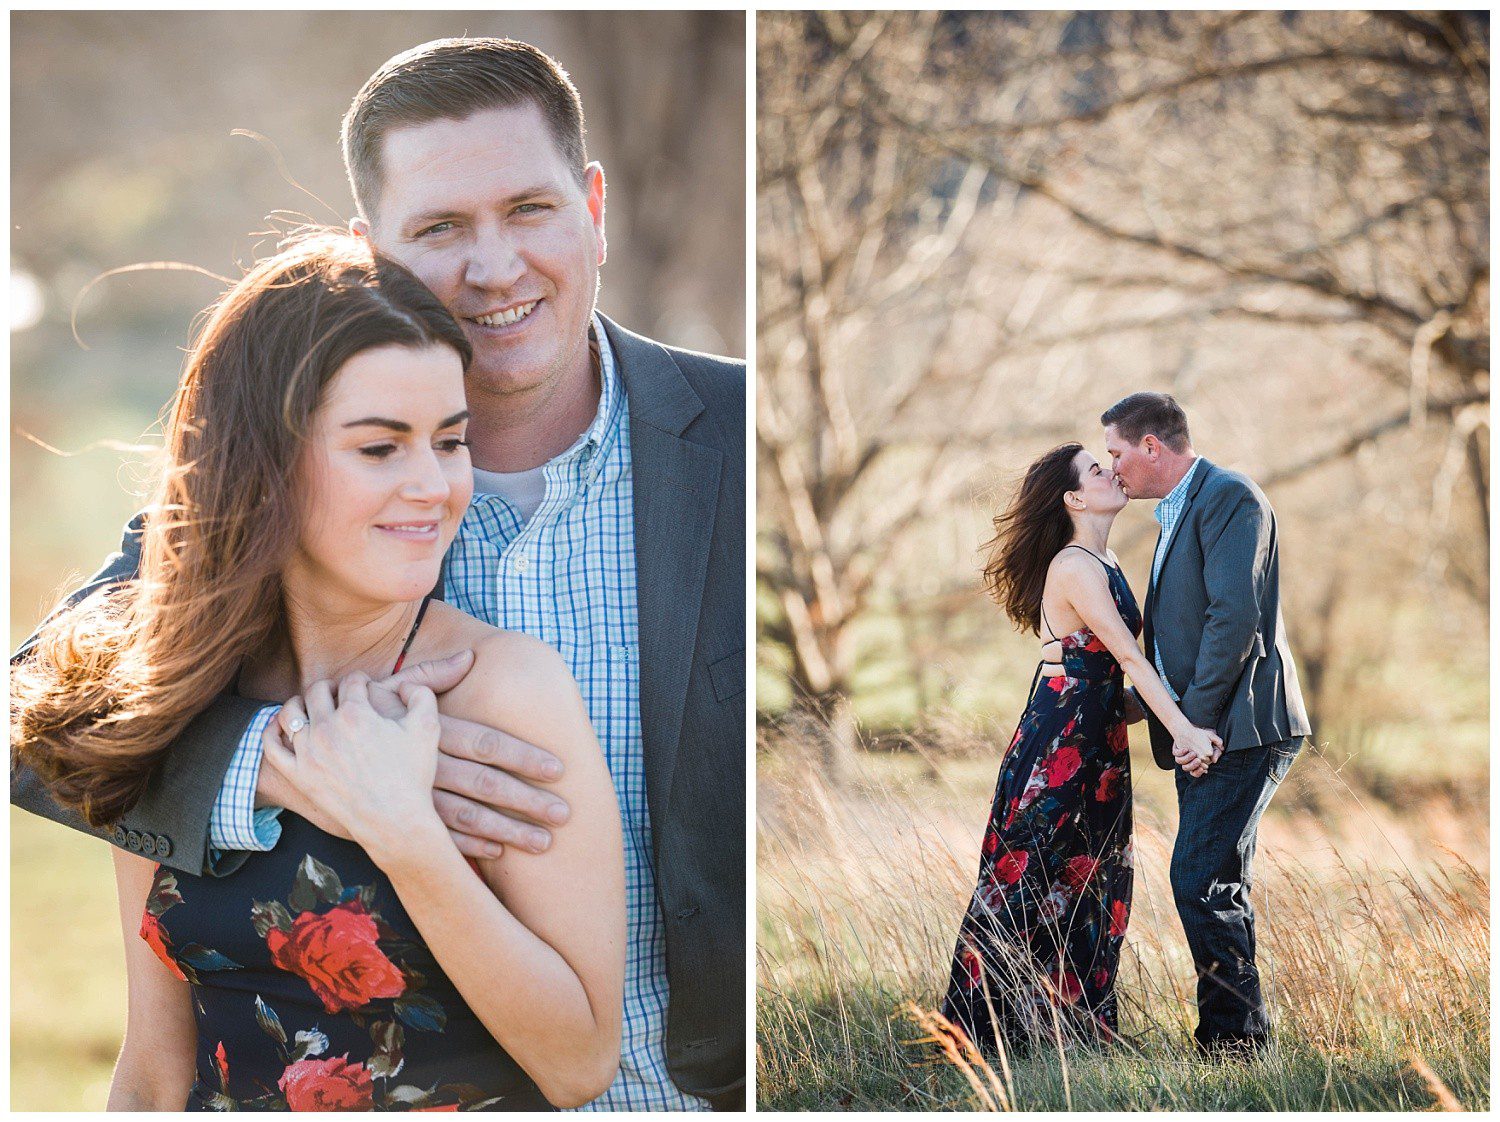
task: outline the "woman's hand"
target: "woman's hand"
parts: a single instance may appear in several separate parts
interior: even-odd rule
[[[304,702],[295,698],[282,707],[275,724],[283,736],[266,738],[266,759],[313,810],[315,824],[329,823],[363,847],[379,865],[383,854],[446,834],[431,800],[438,755],[438,711],[432,690],[406,682],[398,690],[407,712],[397,720],[384,717],[370,703],[368,676],[356,672],[338,683],[336,698],[329,682],[320,680],[307,690]]]
[[[1222,753],[1223,745],[1222,739],[1212,730],[1188,725],[1174,737],[1173,756],[1177,764],[1195,778],[1203,776],[1211,764],[1216,761]]]

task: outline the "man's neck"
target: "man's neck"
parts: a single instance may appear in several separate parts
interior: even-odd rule
[[[1164,477],[1161,493],[1162,498],[1170,495],[1188,474],[1198,459],[1197,454],[1191,450],[1180,456],[1173,456],[1176,462],[1172,464]]]
[[[473,465],[481,470],[510,473],[525,471],[541,466],[567,450],[594,421],[602,394],[602,366],[593,343],[585,353],[585,363],[569,376],[526,393],[498,395],[473,394],[469,401],[471,417],[468,432]]]

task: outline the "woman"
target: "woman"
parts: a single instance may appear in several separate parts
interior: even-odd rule
[[[1195,775],[1203,774],[1222,746],[1215,735],[1188,723],[1136,642],[1142,616],[1107,541],[1114,518],[1128,501],[1117,480],[1076,442],[1053,449],[1030,466],[1016,497],[996,523],[985,585],[1017,627],[1043,637],[1042,655],[1026,710],[1004,759],[983,844],[978,886],[961,926],[942,1014],[983,1050],[1050,1042],[1113,1041],[1118,1030],[1114,984],[1130,906],[1132,880],[1131,807],[1125,674],[1176,737],[1178,762]]]
[[[63,800],[99,825],[115,820],[137,801],[165,747],[221,689],[287,704],[266,755],[340,836],[286,812],[280,842],[225,878],[180,875],[115,850],[129,983],[128,1028],[108,1101],[111,1109],[531,1109],[581,1105],[604,1091],[619,1065],[624,959],[623,854],[614,790],[577,689],[556,651],[521,634],[501,632],[429,598],[472,491],[462,376],[471,354],[462,330],[418,280],[347,234],[310,235],[255,268],[217,304],[195,344],[166,426],[167,471],[145,525],[140,576],[58,614],[14,680],[13,743]],[[466,864],[432,807],[438,710],[506,730],[561,757],[572,820],[542,856],[508,848],[500,858]],[[402,686],[405,716],[388,720],[372,703],[369,684],[407,661],[434,660],[472,650],[470,673],[438,702],[422,687]]]

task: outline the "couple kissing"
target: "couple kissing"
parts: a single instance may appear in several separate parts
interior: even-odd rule
[[[1182,407],[1169,395],[1142,391],[1124,398],[1101,416],[1110,469],[1077,443],[1063,444],[1032,463],[1008,509],[996,519],[985,583],[1017,628],[1042,638],[1041,656],[1028,702],[1003,761],[982,849],[978,883],[962,921],[942,1012],[981,1051],[1118,1042],[1117,971],[1130,915],[1134,858],[1128,724],[1146,720],[1154,762],[1174,773],[1180,819],[1170,867],[1170,884],[1197,974],[1197,1048],[1206,1055],[1247,1054],[1267,1047],[1271,1028],[1256,965],[1251,870],[1259,821],[1310,730],[1280,611],[1277,527],[1269,501],[1255,483],[1196,454]],[[1157,538],[1143,612],[1107,542],[1115,518],[1131,499],[1156,499]]]

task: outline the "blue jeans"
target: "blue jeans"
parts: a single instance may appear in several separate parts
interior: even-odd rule
[[[1283,742],[1227,752],[1199,779],[1178,768],[1175,772],[1179,806],[1179,824],[1169,878],[1196,969],[1199,1022],[1194,1038],[1202,1048],[1224,1045],[1263,1046],[1270,1026],[1255,962],[1254,916],[1250,896],[1258,824],[1263,813],[1302,745],[1301,737]]]

